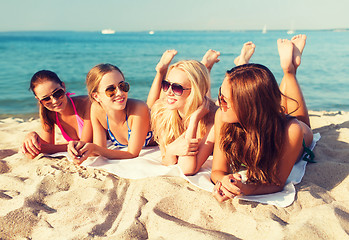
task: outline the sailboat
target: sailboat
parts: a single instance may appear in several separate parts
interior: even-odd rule
[[[265,34],[267,33],[267,26],[265,24],[262,30],[262,33]]]
[[[292,29],[291,29],[287,31],[287,34],[292,35],[290,34],[294,34],[296,32]]]
[[[100,32],[103,34],[114,34],[115,32],[115,30],[111,29],[104,29]]]
[[[292,21],[291,27],[292,28],[288,30],[287,33],[288,34],[290,35],[295,33],[294,26],[292,25],[294,25]]]

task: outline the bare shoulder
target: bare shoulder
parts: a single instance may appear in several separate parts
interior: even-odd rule
[[[209,109],[209,122],[213,125],[215,120],[215,116],[217,111],[219,108],[211,99]]]
[[[89,115],[91,106],[91,102],[88,96],[87,95],[84,95],[80,96],[76,96],[72,97],[74,103],[77,111],[80,116],[84,116]]]
[[[221,126],[223,122],[222,123],[221,116],[221,109],[218,108],[216,112],[215,111],[215,115],[214,122],[215,126],[219,126],[217,125]]]
[[[91,103],[91,116],[93,115],[98,117],[99,116],[103,115],[103,116],[105,115],[105,111],[104,110],[99,104],[100,103],[98,103],[94,101],[94,102]]]
[[[303,132],[302,127],[300,123],[297,119],[291,119],[286,127],[286,131],[285,138],[287,138],[285,142],[289,144],[290,145],[299,145],[303,140]]]
[[[127,110],[129,115],[149,115],[149,109],[147,104],[143,101],[135,99],[128,99],[128,108]]]
[[[86,95],[83,95],[79,96],[73,96],[72,98],[75,104],[78,105],[86,104],[91,105],[91,103],[89,97]]]

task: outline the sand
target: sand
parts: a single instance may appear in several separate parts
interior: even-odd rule
[[[23,155],[17,153],[17,149],[27,132],[38,129],[40,124],[37,119],[25,121],[17,118],[0,119],[0,239],[308,239],[349,239],[349,112],[310,112],[313,131],[321,133],[321,138],[315,148],[316,159],[317,163],[309,164],[302,182],[296,186],[297,192],[296,199],[292,205],[286,208],[235,199],[219,203],[206,191],[200,189],[179,177],[156,177],[134,180],[124,179],[99,169],[86,168],[74,165],[65,158],[56,158],[40,156],[33,160],[26,159]]]

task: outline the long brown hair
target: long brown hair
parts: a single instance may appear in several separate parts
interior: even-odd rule
[[[54,82],[58,84],[63,88],[64,88],[64,84],[57,75],[57,74],[51,71],[47,70],[42,70],[37,72],[32,76],[29,89],[35,94],[34,90],[36,86],[44,82],[49,81]],[[55,119],[52,111],[48,110],[44,105],[40,103],[39,106],[40,118],[45,130],[52,130],[54,126],[55,122]]]
[[[225,123],[221,130],[221,139],[220,144],[223,149],[233,171],[238,171],[241,167],[241,163],[247,166],[247,177],[249,182],[260,183],[273,183],[279,185],[280,181],[277,176],[278,161],[281,154],[287,119],[281,104],[281,93],[274,76],[269,69],[262,65],[256,64],[246,64],[231,69],[226,75],[232,87],[232,102],[240,123]]]

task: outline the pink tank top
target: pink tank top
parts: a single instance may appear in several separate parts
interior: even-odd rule
[[[70,100],[72,104],[74,110],[78,125],[79,138],[81,138],[82,131],[84,123],[82,119],[78,116],[75,105],[73,101],[69,96],[72,95],[76,94],[74,93],[66,93],[67,96]],[[73,140],[64,130],[59,121],[57,111],[56,114],[56,123],[59,128],[60,129],[63,136],[67,141],[71,141]]]

